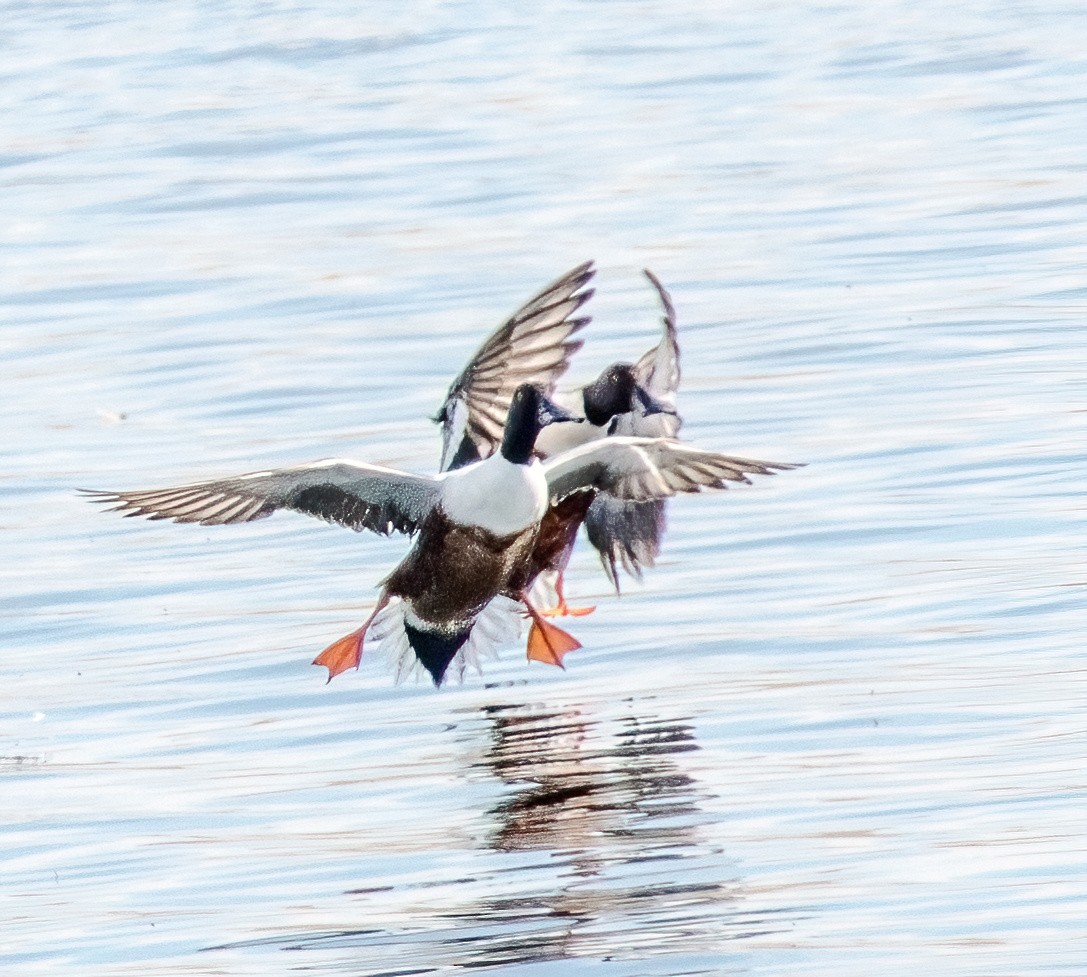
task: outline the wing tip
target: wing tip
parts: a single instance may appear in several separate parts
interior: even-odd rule
[[[560,282],[568,281],[572,282],[576,281],[579,288],[596,275],[595,259],[591,258],[578,265],[560,279]]]
[[[675,332],[676,320],[675,308],[668,290],[654,273],[649,268],[643,268],[643,273],[654,288],[658,295],[665,312],[664,321],[667,331],[671,334]]]

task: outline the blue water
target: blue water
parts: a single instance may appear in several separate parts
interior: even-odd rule
[[[1087,380],[1087,13],[1076,6],[983,4],[419,4],[84,4],[1,2],[0,283],[0,956],[5,974],[171,977],[436,973],[652,975],[1082,975],[1087,959],[1087,696],[1084,466]],[[576,554],[567,590],[599,610],[569,625],[584,644],[564,672],[528,664],[515,646],[459,687],[396,686],[378,656],[326,686],[313,654],[360,622],[406,543],[357,535],[288,513],[250,526],[201,528],[119,519],[85,505],[75,488],[147,488],[337,455],[432,471],[440,448],[428,417],[481,337],[542,284],[589,257],[601,266],[575,382],[656,342],[659,309],[639,270],[650,266],[673,291],[682,336],[684,436],[706,447],[809,466],[724,493],[677,500],[661,565],[615,598],[590,551]]]

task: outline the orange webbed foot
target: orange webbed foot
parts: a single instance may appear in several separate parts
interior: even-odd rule
[[[587,615],[596,610],[595,606],[576,607],[568,605],[564,595],[564,572],[558,571],[554,586],[557,599],[557,603],[554,607],[539,611],[543,616],[552,617],[571,616],[578,617]]]
[[[596,609],[596,605],[588,606],[569,606],[563,598],[555,607],[540,610],[540,614],[547,617],[554,617],[569,616],[580,617],[593,613]]]
[[[326,684],[339,674],[351,668],[358,668],[361,661],[363,639],[365,627],[350,633],[331,644],[315,658],[312,664],[328,668],[329,672]]]
[[[573,636],[542,618],[534,617],[532,626],[529,633],[527,648],[527,660],[534,660],[564,668],[563,659],[567,653],[583,647]]]
[[[326,684],[339,674],[351,668],[357,669],[360,665],[365,634],[379,613],[388,603],[390,598],[387,592],[383,592],[373,610],[361,627],[333,643],[315,658],[312,664],[327,667],[329,672]]]

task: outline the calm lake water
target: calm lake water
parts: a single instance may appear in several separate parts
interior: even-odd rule
[[[19,3],[1,3],[0,382],[0,960],[4,974],[157,977],[486,973],[519,975],[1081,975],[1087,972],[1087,500],[1087,8],[1077,4],[907,3],[316,4]],[[313,654],[360,622],[405,545],[286,514],[249,526],[199,528],[116,518],[85,505],[75,488],[145,488],[340,455],[427,471],[439,457],[431,413],[481,336],[545,282],[589,257],[601,266],[575,382],[656,342],[660,310],[639,269],[650,266],[673,291],[683,342],[685,436],[703,446],[809,466],[732,491],[675,501],[662,564],[616,599],[590,550],[575,555],[567,590],[599,610],[569,625],[585,644],[563,671],[527,664],[516,646],[459,686],[396,685],[378,656],[326,686]]]

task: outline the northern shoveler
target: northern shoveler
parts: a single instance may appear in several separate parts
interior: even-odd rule
[[[93,501],[109,503],[127,515],[211,525],[254,521],[282,508],[297,511],[360,530],[416,535],[412,549],[385,580],[376,607],[363,625],[322,652],[314,662],[329,669],[329,679],[360,662],[366,632],[393,598],[398,598],[397,628],[437,685],[470,636],[479,616],[497,596],[523,603],[533,622],[528,649],[529,658],[561,666],[564,654],[580,646],[574,638],[541,617],[526,594],[540,524],[549,509],[576,495],[601,491],[632,501],[643,501],[747,480],[748,473],[768,474],[791,466],[730,457],[665,439],[611,437],[565,452],[541,464],[532,453],[540,429],[569,418],[536,389],[526,383],[515,390],[498,452],[482,461],[434,476],[416,475],[388,468],[339,459],[156,490],[87,493]]]
[[[585,516],[585,526],[587,537],[600,556],[603,566],[618,593],[619,589],[617,563],[632,576],[640,579],[643,567],[652,567],[659,555],[666,522],[666,499],[631,502],[601,493],[594,499]],[[633,375],[640,388],[652,399],[655,409],[649,410],[637,402],[632,410],[618,417],[612,433],[617,435],[676,438],[683,423],[677,409],[677,392],[681,374],[675,309],[668,291],[648,268],[642,271],[657,292],[663,309],[663,333],[659,343],[644,354],[633,367]]]

